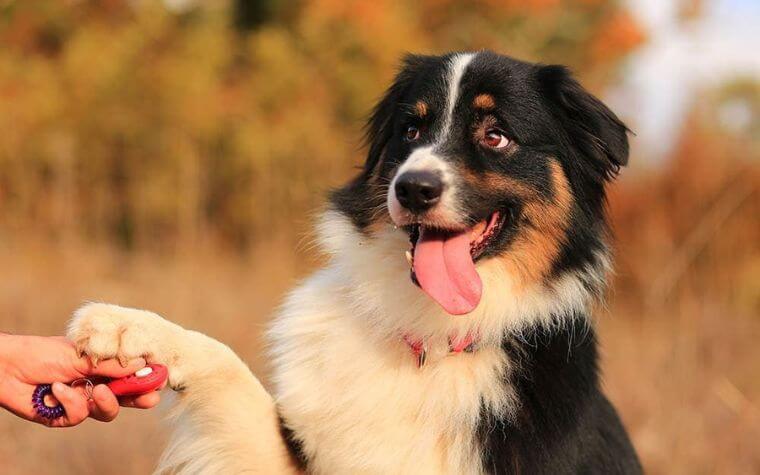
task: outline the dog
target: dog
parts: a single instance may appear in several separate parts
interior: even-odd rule
[[[229,348],[202,334],[186,330],[150,312],[95,302],[76,311],[67,334],[82,352],[98,359],[143,357],[169,366],[169,385],[177,391],[174,433],[156,471],[163,473],[225,473],[260,472],[358,473],[555,474],[571,473],[640,474],[639,460],[616,412],[600,389],[597,344],[590,308],[602,298],[611,263],[604,189],[628,161],[628,128],[603,103],[581,87],[565,67],[524,62],[488,51],[431,56],[409,55],[367,122],[368,159],[354,180],[331,194],[328,206],[317,223],[317,240],[330,260],[289,294],[270,327],[273,397]]]

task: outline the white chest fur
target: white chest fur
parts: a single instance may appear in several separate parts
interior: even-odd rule
[[[367,325],[348,305],[336,269],[327,269],[314,276],[291,295],[270,333],[274,343],[276,396],[283,415],[302,441],[312,469],[320,473],[478,473],[481,469],[474,433],[482,405],[505,411],[509,406],[510,396],[501,381],[507,366],[503,352],[495,346],[481,348],[474,353],[445,356],[444,343],[432,344],[430,360],[423,368],[417,368],[414,357],[400,338],[375,338]]]
[[[608,261],[601,253],[598,266],[560,277],[549,286],[516,289],[511,274],[495,258],[477,264],[484,290],[480,305],[465,317],[451,317],[409,281],[403,251],[408,245],[408,236],[390,226],[376,232],[374,239],[357,232],[347,218],[328,210],[319,224],[319,242],[331,257],[329,266],[311,277],[288,297],[270,332],[273,350],[275,393],[283,415],[301,440],[312,470],[323,473],[480,473],[479,448],[473,436],[482,407],[504,416],[519,404],[505,381],[511,366],[498,344],[507,333],[518,335],[528,326],[552,323],[551,317],[570,315],[587,308],[590,293],[582,281],[599,280]],[[419,369],[409,349],[402,341],[403,333],[430,338],[431,350],[427,365]],[[480,347],[475,353],[446,357],[448,336],[479,335]]]

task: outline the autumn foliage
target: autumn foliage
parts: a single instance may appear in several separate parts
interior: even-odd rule
[[[613,80],[616,63],[642,39],[629,15],[613,4],[583,1],[457,2],[336,1],[270,2],[266,21],[249,30],[233,29],[230,9],[222,1],[177,12],[151,1],[67,2],[35,0],[7,3],[0,9],[0,127],[5,133],[0,152],[0,214],[9,230],[31,229],[50,237],[114,243],[128,247],[164,247],[207,240],[244,249],[276,226],[288,225],[313,207],[319,192],[342,181],[361,160],[360,142],[362,121],[388,82],[404,52],[443,52],[449,50],[490,48],[524,58],[569,64],[596,89]]]
[[[620,79],[622,62],[647,40],[647,34],[620,2],[599,0],[365,1],[317,0],[206,1],[172,0],[0,0],[0,330],[34,333],[61,333],[67,314],[87,298],[152,309],[227,342],[266,378],[266,361],[261,336],[268,314],[291,284],[319,263],[307,236],[312,212],[320,207],[326,190],[345,181],[362,161],[362,122],[388,82],[404,52],[439,53],[454,50],[487,48],[529,60],[569,65],[588,88],[601,95]],[[760,87],[750,79],[701,91],[668,156],[656,158],[634,150],[630,165],[611,189],[610,208],[615,233],[617,269],[607,306],[598,310],[606,388],[619,408],[648,473],[757,473],[760,469],[760,378],[760,244]],[[93,425],[61,434],[38,430],[0,414],[0,453],[0,473],[148,473],[165,440],[154,416],[126,414],[113,424]],[[132,465],[114,467],[110,462],[129,454]]]

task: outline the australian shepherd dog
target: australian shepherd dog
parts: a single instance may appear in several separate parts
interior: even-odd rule
[[[486,51],[435,56],[407,56],[393,83],[372,112],[367,126],[368,152],[364,167],[351,182],[331,194],[329,204],[317,224],[318,242],[328,256],[327,264],[290,292],[268,331],[273,366],[271,396],[230,348],[204,335],[184,329],[150,312],[97,303],[78,309],[69,325],[69,336],[83,352],[97,359],[143,357],[170,366],[169,386],[176,391],[172,439],[156,470],[163,473],[283,473],[301,471],[330,474],[641,473],[640,463],[615,410],[600,389],[597,343],[590,309],[603,294],[610,265],[609,233],[605,213],[605,188],[628,159],[628,128],[601,102],[580,86],[565,67],[528,63]]]

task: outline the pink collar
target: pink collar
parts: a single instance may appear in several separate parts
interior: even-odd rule
[[[467,333],[464,338],[449,337],[449,354],[456,354],[464,352],[469,353],[475,352],[477,340],[471,333]],[[427,358],[427,347],[423,339],[417,339],[408,334],[404,334],[402,338],[416,358],[418,368],[422,367],[425,363]]]

